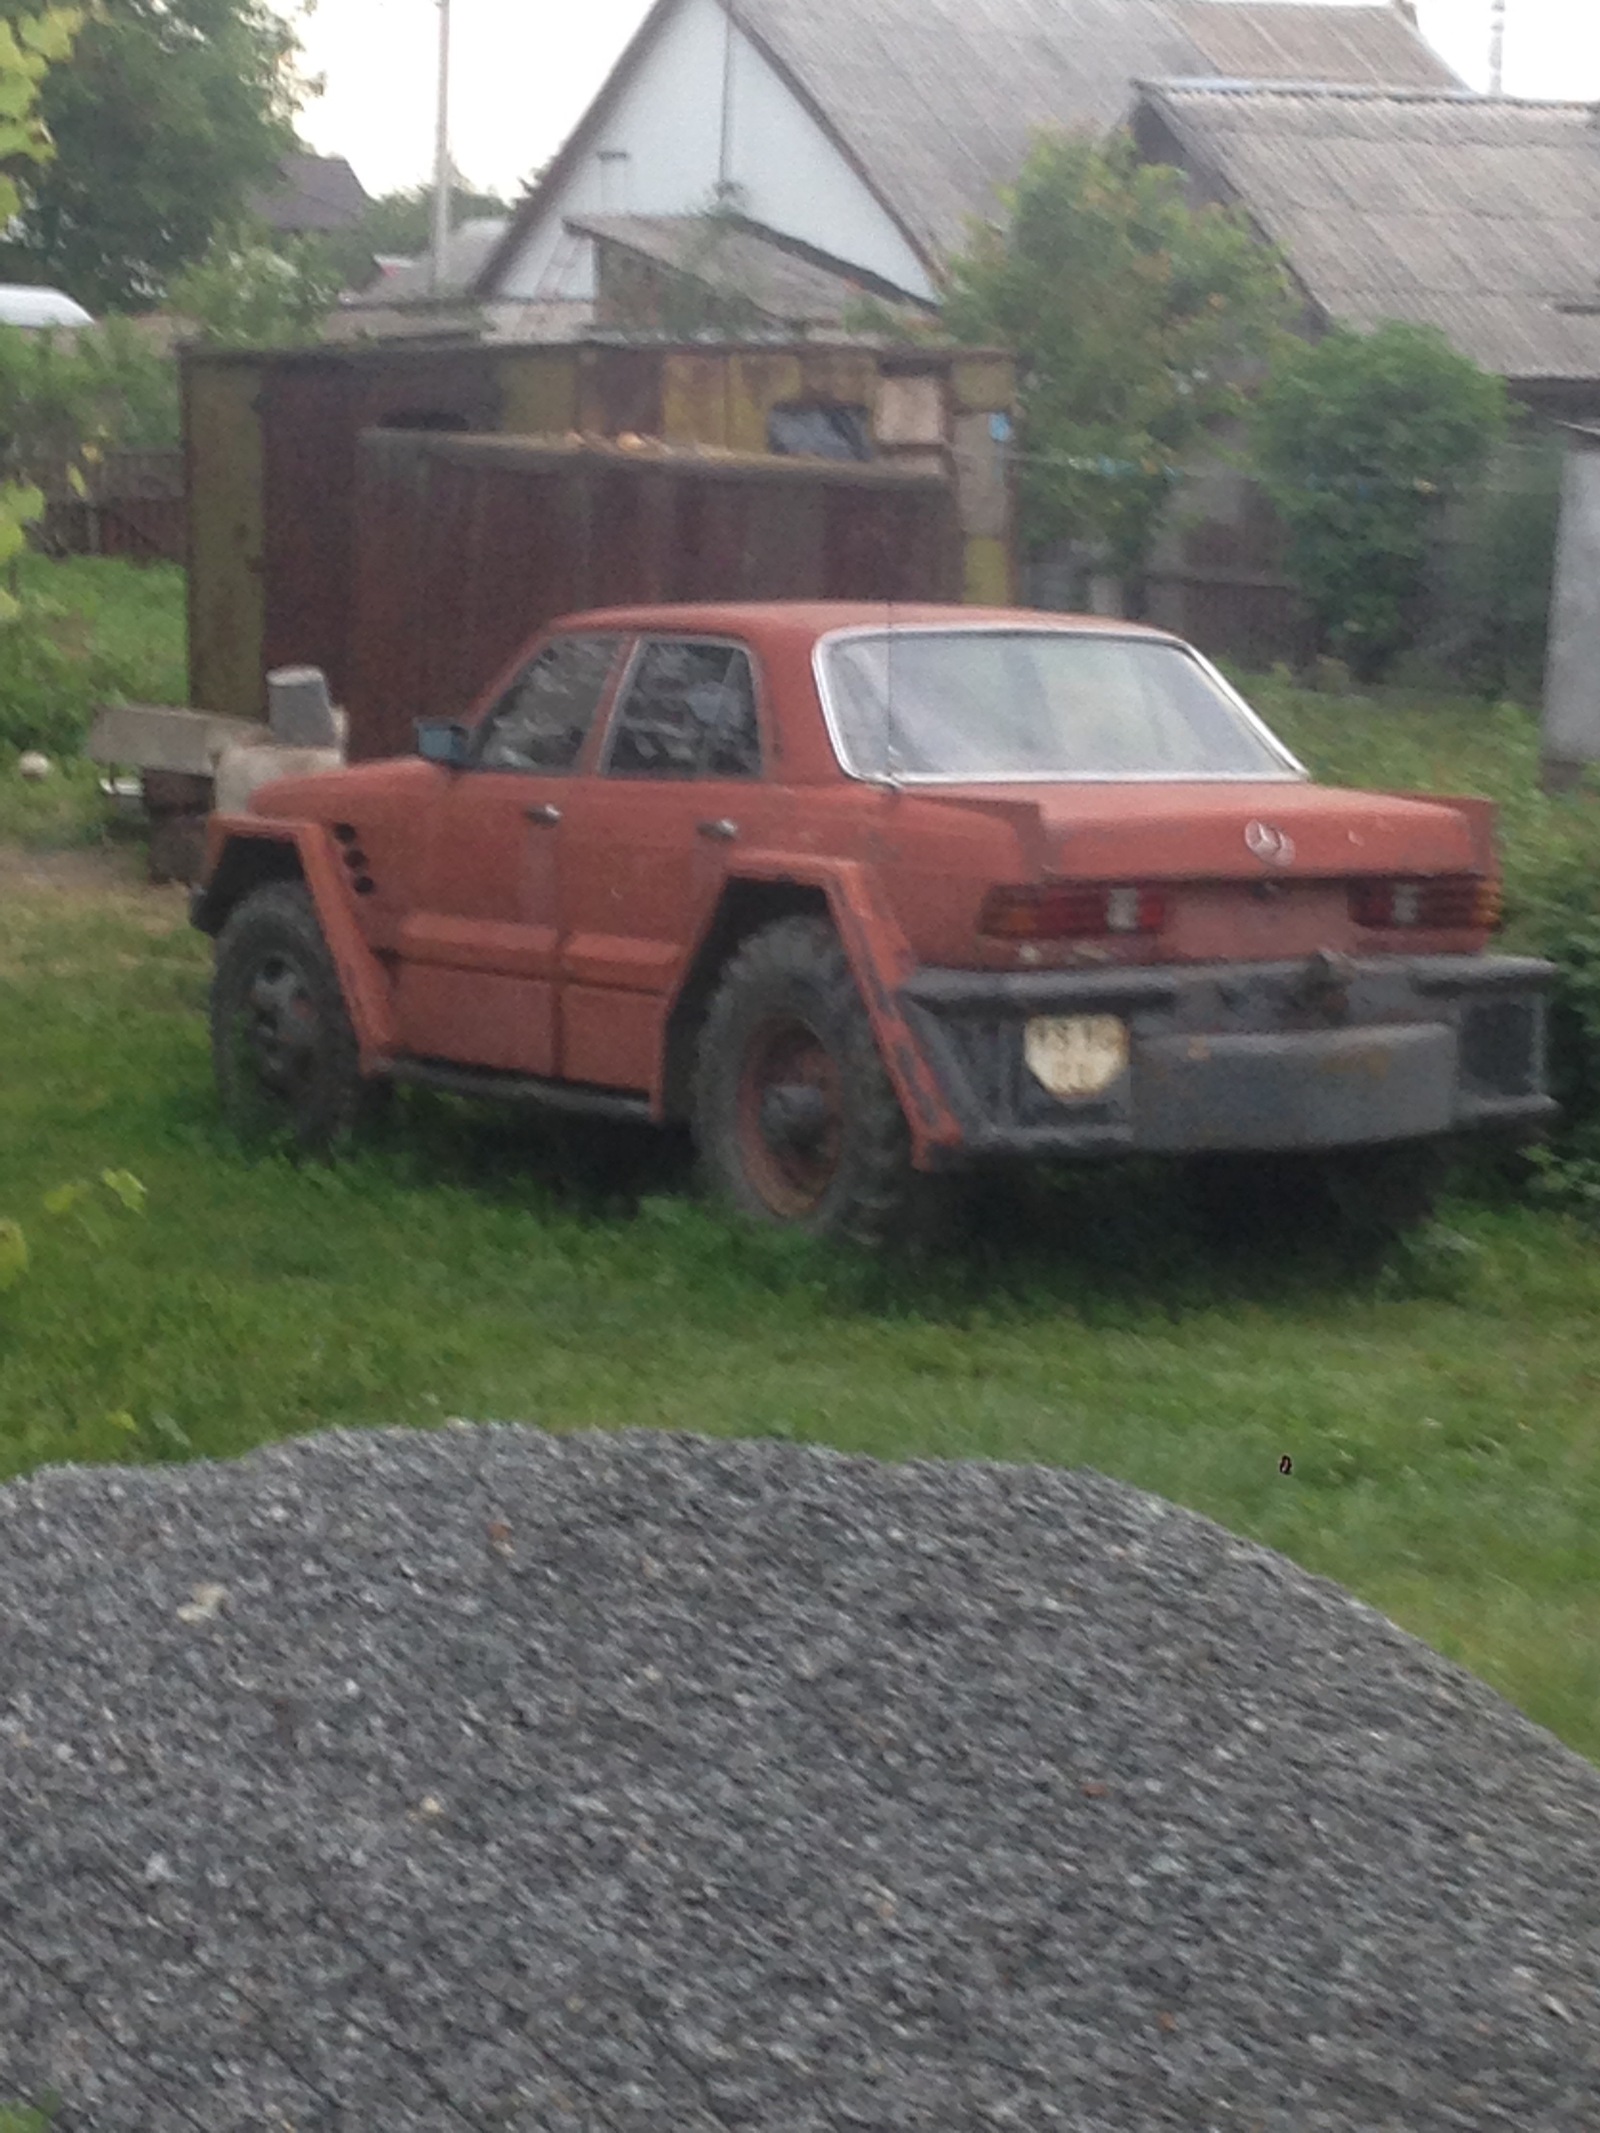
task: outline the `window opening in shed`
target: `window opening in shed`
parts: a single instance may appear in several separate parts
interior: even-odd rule
[[[868,410],[861,407],[819,402],[795,403],[772,408],[767,423],[768,450],[775,455],[813,457],[846,461],[869,461],[873,456]]]

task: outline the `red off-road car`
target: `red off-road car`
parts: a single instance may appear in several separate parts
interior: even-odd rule
[[[1544,1091],[1544,963],[1485,953],[1499,898],[1487,806],[1319,788],[1210,665],[1171,635],[1122,623],[964,608],[756,604],[618,609],[570,617],[547,630],[460,723],[419,726],[417,755],[263,788],[244,815],[215,817],[195,922],[217,938],[212,1030],[222,1098],[237,1116],[266,1110],[310,1148],[336,1143],[382,1084],[407,1083],[690,1125],[708,1178],[724,1199],[758,1220],[873,1238],[905,1225],[923,1180],[989,1160],[1126,1152],[1404,1150],[1469,1128],[1529,1128],[1553,1109]]]

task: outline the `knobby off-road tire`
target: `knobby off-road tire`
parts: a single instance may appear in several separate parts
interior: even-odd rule
[[[746,941],[728,964],[700,1034],[692,1098],[692,1129],[704,1181],[711,1195],[755,1223],[870,1244],[929,1242],[941,1224],[944,1198],[936,1182],[913,1170],[907,1124],[881,1059],[845,953],[827,920],[797,916],[767,926]]]
[[[245,1140],[286,1142],[302,1154],[325,1155],[334,1152],[359,1128],[385,1091],[360,1075],[358,1049],[337,973],[307,891],[298,882],[263,885],[243,899],[227,920],[217,942],[211,997],[211,1034],[214,1069],[224,1116]]]

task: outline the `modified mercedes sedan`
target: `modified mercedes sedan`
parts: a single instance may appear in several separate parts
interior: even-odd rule
[[[1122,622],[968,608],[776,603],[628,608],[570,616],[546,630],[459,720],[419,726],[415,755],[263,787],[243,814],[214,817],[195,921],[216,938],[213,1050],[226,1107],[325,1149],[351,1131],[373,1092],[400,1083],[690,1125],[710,1186],[753,1220],[875,1240],[904,1231],[932,1180],[977,1164],[1117,1153],[1405,1151],[1466,1131],[1536,1128],[1552,1109],[1543,1080],[1546,964],[1488,952],[1501,894],[1488,804],[1321,788],[1214,668],[1172,635]]]

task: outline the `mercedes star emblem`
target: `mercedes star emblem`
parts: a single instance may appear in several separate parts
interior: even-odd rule
[[[1278,827],[1259,820],[1253,820],[1245,827],[1244,840],[1250,853],[1265,865],[1287,866],[1292,864],[1295,856],[1295,846],[1290,836]]]

